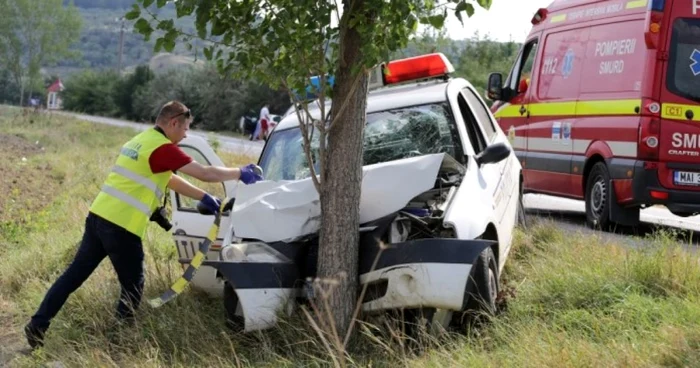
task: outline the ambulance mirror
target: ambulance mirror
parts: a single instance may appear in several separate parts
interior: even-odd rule
[[[502,73],[490,73],[488,80],[488,98],[494,101],[502,100]]]

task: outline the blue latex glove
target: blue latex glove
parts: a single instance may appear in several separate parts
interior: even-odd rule
[[[240,180],[241,181],[246,184],[251,184],[261,180],[263,180],[263,178],[257,171],[255,164],[250,164],[240,168],[241,171]]]
[[[210,195],[206,192],[200,202],[209,210],[213,213],[217,213],[219,210],[221,203],[219,199]]]

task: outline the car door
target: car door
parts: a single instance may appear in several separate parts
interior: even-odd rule
[[[478,96],[471,86],[467,86],[461,90],[458,99],[468,137],[475,155],[480,154],[487,147],[499,141],[499,137],[494,126],[487,108],[483,105]],[[507,200],[505,202],[501,196],[503,174],[508,160],[503,160],[497,163],[482,165],[479,169],[486,181],[486,190],[494,198],[493,207],[494,215],[496,221],[501,222],[505,213]]]
[[[170,195],[172,214],[172,234],[180,259],[191,259],[200,245],[206,238],[208,232],[213,223],[214,216],[200,215],[196,209],[197,201],[170,190]],[[178,144],[181,149],[202,165],[224,166],[222,161],[209,145],[205,139],[197,136],[189,136]],[[233,198],[238,181],[230,181],[222,183],[206,183],[183,173],[176,173],[194,185],[219,198],[223,201],[226,197]],[[216,269],[203,265],[192,280],[192,286],[214,294],[220,294],[223,284],[216,280]],[[207,259],[218,260],[223,239],[230,226],[230,218],[227,214],[221,217],[219,230],[216,241],[211,246],[207,255]],[[183,270],[188,265],[183,264]]]
[[[496,224],[503,254],[507,254],[512,240],[513,230],[516,224],[516,220],[520,189],[520,164],[515,154],[511,154],[508,158],[494,164],[486,165],[497,167],[498,183],[493,193],[493,202],[497,224]],[[478,95],[471,85],[461,91],[474,114],[488,145],[500,143],[508,143],[509,139],[498,125],[483,100]]]

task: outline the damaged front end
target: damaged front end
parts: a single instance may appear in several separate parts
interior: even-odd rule
[[[362,306],[364,312],[378,312],[395,309],[429,307],[457,311],[465,309],[467,285],[474,262],[485,249],[494,244],[490,240],[458,239],[456,231],[445,219],[464,178],[465,168],[448,155],[437,154],[406,159],[365,167],[362,187],[359,261],[360,287],[367,287]],[[305,281],[316,276],[318,248],[318,196],[310,180],[278,183],[263,182],[261,186],[241,187],[231,214],[235,237],[256,241],[229,244],[221,250],[221,260],[203,263],[216,269],[234,293],[235,302],[229,311],[229,319],[236,318],[245,332],[273,327],[280,313],[290,314],[296,303],[312,297]],[[257,225],[248,226],[264,218],[270,232]],[[289,222],[278,222],[290,217]],[[406,185],[409,177],[414,181]]]

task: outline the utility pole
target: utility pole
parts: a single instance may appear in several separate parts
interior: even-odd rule
[[[121,77],[122,69],[123,50],[124,36],[124,31],[125,19],[122,17],[117,19],[117,22],[121,21],[120,37],[119,42],[118,66],[117,72]]]

